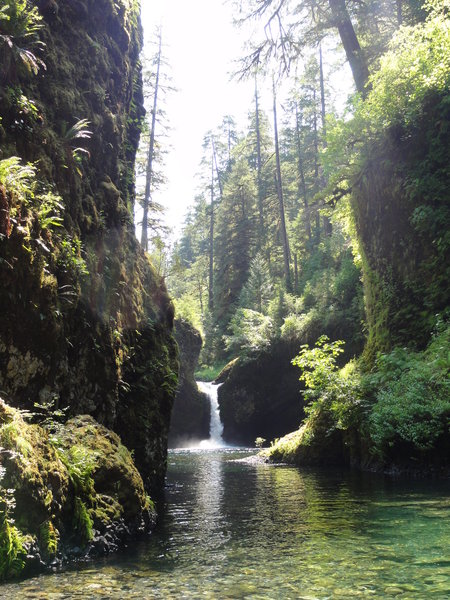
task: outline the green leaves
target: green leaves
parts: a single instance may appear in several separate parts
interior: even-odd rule
[[[11,0],[8,4],[0,9],[0,48],[4,48],[4,58],[0,72],[7,81],[11,81],[17,77],[16,66],[22,66],[28,74],[37,74],[40,68],[45,68],[45,64],[36,54],[34,48],[39,48],[44,46],[38,39],[39,32],[43,25],[41,17],[36,6],[32,6],[27,0]]]
[[[372,389],[376,399],[369,418],[369,430],[374,446],[374,450],[377,455],[385,459],[399,443],[407,443],[421,452],[431,449],[442,434],[449,435],[450,411],[450,357],[448,351],[450,343],[450,327],[441,324],[431,343],[426,351],[419,353],[402,348],[398,348],[388,354],[382,354],[378,357],[373,374],[366,376],[366,386]]]
[[[300,352],[292,361],[292,364],[303,369],[299,379],[304,381],[307,387],[311,390],[324,388],[330,381],[332,374],[337,370],[336,361],[336,357],[343,353],[344,342],[341,339],[334,342],[329,342],[329,338],[323,334],[317,341],[315,347],[311,349],[308,345],[302,345]]]

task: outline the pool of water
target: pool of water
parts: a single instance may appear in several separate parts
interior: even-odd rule
[[[248,464],[235,461],[250,455],[245,450],[224,449],[170,451],[166,494],[167,508],[156,532],[146,541],[138,544],[124,554],[66,571],[0,587],[0,598],[16,599],[27,598],[65,599],[74,598],[216,599],[239,598],[264,599],[318,599],[353,598],[450,599],[450,482],[393,480],[377,476],[338,470],[301,470],[291,467]]]

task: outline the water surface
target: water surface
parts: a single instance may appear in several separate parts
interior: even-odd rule
[[[348,598],[450,599],[450,482],[402,481],[344,471],[299,470],[295,468],[245,464],[233,461],[250,453],[224,448],[220,450],[170,451],[167,481],[167,508],[159,527],[149,540],[136,545],[128,553],[54,575],[47,575],[16,584],[0,587],[0,598],[44,598],[48,599],[91,598],[179,598],[323,599]]]

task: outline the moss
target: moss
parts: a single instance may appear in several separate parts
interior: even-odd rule
[[[0,446],[9,451],[4,457],[6,472],[4,481],[6,486],[15,490],[16,510],[16,520],[17,526],[31,533],[37,533],[41,524],[50,519],[52,515],[60,512],[67,499],[69,491],[69,479],[66,469],[49,442],[47,432],[38,426],[26,423],[18,411],[10,408],[0,398]]]
[[[261,455],[273,462],[284,462],[307,466],[338,464],[344,463],[343,441],[342,432],[336,429],[335,424],[329,413],[325,411],[318,411],[310,415],[299,429],[273,442],[269,448],[262,451]]]
[[[59,452],[67,466],[78,500],[75,507],[78,517],[84,517],[80,522],[85,523],[86,511],[96,526],[107,525],[120,517],[131,520],[139,516],[146,510],[147,498],[141,477],[135,466],[130,452],[122,445],[118,436],[88,416],[79,416],[70,420],[59,433],[57,441]]]

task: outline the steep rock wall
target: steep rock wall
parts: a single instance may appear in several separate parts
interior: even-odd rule
[[[407,127],[392,127],[377,144],[373,145],[362,169],[353,185],[352,200],[363,259],[363,265],[368,337],[366,355],[370,363],[378,351],[385,352],[398,345],[413,345],[422,350],[429,341],[438,313],[445,314],[450,302],[449,286],[450,268],[448,259],[450,214],[449,191],[450,169],[450,109],[449,96],[435,94],[426,98],[420,118]]]
[[[9,186],[1,187],[0,252],[0,304],[4,317],[0,323],[0,388],[14,406],[32,409],[35,402],[67,410],[69,415],[86,413],[120,434],[124,444],[134,451],[135,461],[149,490],[161,488],[165,470],[168,427],[177,377],[177,348],[172,336],[173,308],[164,285],[135,240],[133,226],[134,162],[143,110],[139,53],[141,45],[139,3],[134,0],[62,0],[38,3],[44,18],[44,27],[38,32],[44,46],[33,51],[46,64],[35,77],[21,68],[2,70],[3,81],[0,90],[0,161],[15,156],[35,165],[34,192],[26,202]],[[79,137],[71,127],[84,118],[91,137]],[[50,202],[50,225],[43,209],[47,192],[58,198],[58,205]]]

